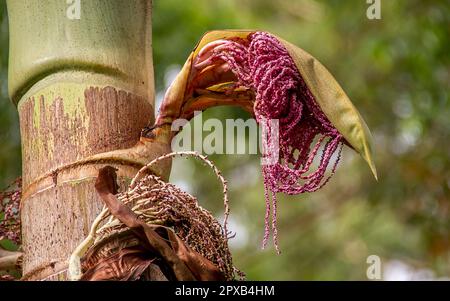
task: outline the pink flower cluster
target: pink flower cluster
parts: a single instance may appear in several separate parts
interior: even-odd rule
[[[278,163],[270,165],[265,165],[262,169],[264,178],[266,206],[265,231],[263,247],[267,244],[270,228],[269,224],[270,212],[272,211],[272,227],[274,243],[278,253],[276,217],[277,211],[276,193],[282,192],[290,195],[316,191],[326,184],[335,171],[340,158],[344,138],[330,122],[317,104],[286,48],[273,36],[264,32],[257,32],[250,35],[248,40],[237,39],[233,40],[221,41],[217,45],[208,61],[213,62],[220,61],[226,63],[238,80],[238,85],[253,89],[256,95],[254,110],[255,116],[258,122],[266,126],[267,132],[271,132],[270,120],[279,119],[279,145],[274,145],[276,142],[270,140],[270,134],[263,138],[268,150],[279,148],[280,159]],[[328,177],[325,173],[335,151],[339,151]],[[320,160],[317,155],[321,149]],[[318,166],[313,170],[314,165]]]
[[[20,245],[21,236],[20,229],[20,214],[21,186],[21,180],[19,177],[8,189],[3,192],[0,192],[0,213],[3,213],[3,217],[0,216],[0,240],[4,239],[8,239],[14,242],[15,244]]]

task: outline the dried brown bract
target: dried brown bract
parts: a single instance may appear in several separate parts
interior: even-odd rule
[[[226,218],[224,227],[213,217],[211,213],[199,205],[196,198],[172,184],[163,181],[155,175],[145,175],[146,168],[160,160],[164,160],[176,155],[192,155],[199,158],[212,168],[224,186],[224,200],[227,217],[228,206],[226,182],[212,163],[205,157],[192,152],[171,153],[156,159],[151,162],[136,175],[127,191],[115,195],[115,169],[108,166],[100,170],[95,187],[107,207],[99,216],[94,225],[95,231],[93,244],[82,258],[81,271],[81,280],[131,280],[146,279],[193,280],[234,280],[236,270],[233,266],[231,255],[228,248],[228,234],[226,228]],[[102,223],[101,227],[95,228]]]

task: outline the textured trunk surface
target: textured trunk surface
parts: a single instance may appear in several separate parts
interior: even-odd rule
[[[102,205],[94,189],[94,184],[97,171],[101,164],[82,165],[55,173],[48,174],[53,170],[91,155],[115,149],[131,147],[139,138],[140,129],[146,125],[153,112],[151,107],[145,99],[123,91],[118,91],[112,87],[89,87],[77,94],[67,93],[70,84],[58,84],[49,87],[49,92],[61,89],[52,96],[40,90],[33,96],[21,101],[19,109],[23,149],[23,194],[21,214],[22,218],[22,233],[24,257],[23,270],[25,279],[40,279],[65,269],[67,258],[79,242],[87,235],[91,223],[100,210]],[[136,170],[125,165],[118,165],[122,178],[131,177]],[[73,103],[82,108],[71,117],[63,103]]]
[[[23,194],[21,208],[23,249],[24,253],[23,272],[24,279],[66,279],[67,260],[73,250],[87,234],[93,220],[103,206],[93,186],[98,169],[105,163],[91,163],[69,168],[64,168],[91,155],[132,146],[138,141],[141,128],[154,120],[153,100],[154,94],[151,46],[151,1],[143,0],[128,1],[114,0],[99,0],[81,1],[80,20],[69,19],[66,14],[69,6],[66,1],[52,0],[13,0],[8,2],[10,25],[10,51],[9,92],[19,111],[22,142],[23,174]],[[108,162],[118,168],[119,183],[124,186],[137,170],[123,162]]]

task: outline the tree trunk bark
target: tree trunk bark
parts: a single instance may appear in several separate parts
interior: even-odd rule
[[[22,143],[22,157],[23,193],[21,205],[23,260],[23,279],[29,280],[48,279],[66,280],[67,261],[71,253],[87,234],[94,218],[100,211],[102,204],[94,189],[94,184],[98,169],[106,163],[99,162],[77,165],[73,163],[102,152],[131,147],[139,140],[140,130],[154,119],[154,85],[151,43],[151,0],[124,1],[120,0],[92,0],[68,3],[63,0],[8,0],[10,37],[9,93],[19,112]],[[119,182],[123,186],[137,171],[137,166],[126,162],[108,162],[118,169]]]

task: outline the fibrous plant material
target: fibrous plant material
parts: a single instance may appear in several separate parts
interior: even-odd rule
[[[167,279],[186,280],[233,280],[237,270],[233,267],[228,245],[228,234],[226,228],[226,217],[223,228],[209,212],[199,205],[196,198],[154,175],[145,175],[146,169],[159,161],[164,160],[176,155],[189,155],[198,157],[213,169],[223,185],[226,216],[228,215],[228,204],[226,182],[215,167],[207,158],[192,152],[185,153],[171,153],[156,159],[151,162],[136,175],[127,191],[114,195],[115,189],[114,171],[110,166],[102,169],[97,180],[96,188],[108,208],[103,210],[93,224],[90,235],[75,251],[70,260],[69,272],[72,279],[95,280],[105,279],[126,280],[134,280],[146,277],[146,272],[152,263],[157,265]]]

